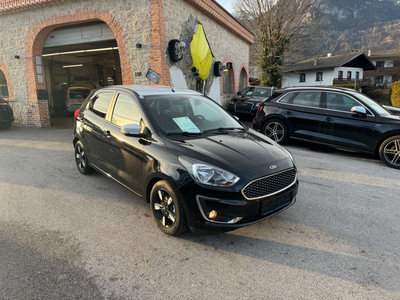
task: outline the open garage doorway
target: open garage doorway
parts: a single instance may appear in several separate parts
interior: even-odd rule
[[[81,104],[92,90],[106,86],[122,84],[121,68],[118,47],[115,37],[110,27],[105,22],[92,22],[75,25],[60,27],[50,33],[46,39],[43,50],[43,77],[49,99],[49,108],[52,126],[57,127],[68,128],[73,126],[73,112],[80,107]]]

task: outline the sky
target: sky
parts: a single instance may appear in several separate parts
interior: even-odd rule
[[[232,0],[215,0],[220,4],[227,10],[231,13],[233,13],[232,4]]]

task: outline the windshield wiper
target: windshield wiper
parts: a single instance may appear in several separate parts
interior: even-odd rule
[[[214,132],[218,132],[223,133],[227,131],[237,130],[246,131],[245,128],[241,127],[218,127],[220,128],[211,129],[203,131],[203,133]]]
[[[174,135],[189,136],[197,136],[201,135],[201,133],[193,132],[171,132],[166,134],[169,135],[167,136]]]

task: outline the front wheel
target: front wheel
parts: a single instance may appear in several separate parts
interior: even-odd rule
[[[380,157],[383,163],[384,163],[390,167],[398,169],[400,169],[400,135],[396,136],[394,136],[389,138],[384,141],[380,147],[379,152]]]
[[[280,144],[284,144],[286,141],[289,135],[287,127],[281,120],[275,119],[271,119],[273,120],[268,120],[265,124],[263,128],[263,134]]]
[[[184,232],[188,229],[185,212],[181,201],[170,186],[166,181],[159,181],[153,186],[150,197],[150,203],[153,216],[156,221],[158,226],[160,230],[169,235],[176,236]]]

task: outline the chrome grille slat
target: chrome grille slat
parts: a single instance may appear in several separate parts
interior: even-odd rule
[[[251,200],[257,199],[269,196],[280,192],[290,187],[296,182],[297,178],[297,173],[295,169],[292,169],[284,171],[278,173],[272,174],[268,176],[254,180],[244,187],[242,193],[246,199]]]

